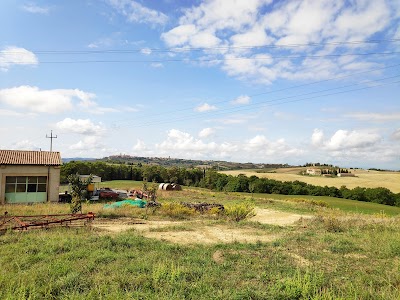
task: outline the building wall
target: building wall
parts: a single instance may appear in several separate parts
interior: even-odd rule
[[[0,203],[3,204],[5,203],[5,192],[6,176],[48,176],[48,181],[47,185],[48,197],[47,201],[58,202],[59,189],[60,179],[60,166],[55,166],[17,165],[0,165]]]
[[[307,174],[312,175],[321,175],[322,173],[323,172],[319,169],[308,169],[306,170]]]

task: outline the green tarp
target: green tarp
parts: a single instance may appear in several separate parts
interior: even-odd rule
[[[147,202],[143,200],[139,199],[132,200],[130,199],[127,199],[120,201],[112,203],[113,204],[106,204],[105,203],[104,208],[118,208],[126,205],[135,206],[142,208],[144,208],[145,207]]]

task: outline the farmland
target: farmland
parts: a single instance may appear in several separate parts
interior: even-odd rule
[[[226,206],[249,203],[255,207],[256,215],[240,222],[233,222],[213,214],[201,214],[180,210],[162,210],[153,212],[131,207],[124,207],[110,210],[104,209],[102,203],[83,204],[83,212],[92,211],[98,216],[91,227],[54,228],[49,230],[33,230],[26,232],[8,232],[0,237],[0,299],[116,299],[128,298],[141,299],[273,299],[398,299],[400,295],[400,208],[328,197],[295,196],[215,192],[198,188],[186,188],[181,192],[159,192],[159,201],[165,205],[182,201],[222,203]],[[68,204],[43,204],[27,206],[19,205],[2,207],[12,215],[25,214],[66,213],[69,208]],[[127,189],[138,186],[139,182],[117,181],[104,183],[110,187]],[[320,203],[328,203],[329,207],[321,206]]]
[[[395,193],[400,193],[400,172],[375,171],[371,170],[363,170],[359,169],[351,170],[357,177],[334,177],[334,178],[318,176],[309,176],[299,175],[299,172],[306,168],[281,168],[279,169],[272,169],[267,173],[261,173],[254,169],[240,170],[222,171],[222,173],[235,176],[239,174],[243,174],[249,177],[250,176],[254,175],[261,178],[267,178],[282,181],[301,181],[309,184],[321,186],[333,186],[339,188],[345,186],[350,189],[354,188],[358,186],[362,187],[371,188],[385,187]]]

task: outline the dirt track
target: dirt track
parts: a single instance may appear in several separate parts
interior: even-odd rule
[[[129,230],[134,230],[139,232],[145,237],[158,239],[180,244],[207,244],[241,242],[254,243],[258,241],[267,242],[275,240],[280,237],[278,235],[269,233],[261,229],[249,228],[231,228],[226,225],[206,225],[201,222],[181,221],[152,221],[125,219],[116,219],[114,220],[97,220],[93,223],[93,227],[103,230],[104,232],[117,233]],[[256,216],[250,219],[252,221],[267,224],[283,226],[288,226],[301,219],[311,217],[301,215],[264,209],[256,208]]]

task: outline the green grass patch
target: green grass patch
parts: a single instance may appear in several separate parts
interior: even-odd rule
[[[91,211],[104,218],[153,218],[188,219],[194,221],[150,230],[155,231],[186,231],[189,236],[192,230],[213,225],[257,231],[261,234],[278,235],[273,242],[259,242],[252,244],[233,243],[229,244],[183,246],[142,237],[139,232],[133,230],[118,234],[109,234],[85,228],[56,228],[23,232],[7,232],[0,236],[0,299],[400,299],[400,219],[393,216],[398,208],[381,205],[327,197],[293,196],[234,193],[219,193],[197,188],[186,188],[180,192],[159,192],[159,199],[164,208],[153,211],[132,207],[105,210],[102,204],[83,204],[84,211]],[[288,227],[255,223],[250,221],[231,222],[224,218],[215,219],[212,215],[196,213],[180,205],[179,201],[218,203],[237,208],[247,203],[265,208],[311,214],[317,216]],[[9,205],[2,207],[12,215],[64,213],[69,211],[69,204],[38,204],[34,205]],[[315,204],[323,202],[336,209],[322,207]],[[360,205],[363,209],[355,209],[354,205]],[[374,209],[366,210],[372,204]],[[393,209],[392,214],[386,211]]]
[[[267,201],[276,200],[290,201],[294,199],[294,202],[302,202],[295,199],[304,199],[305,203],[313,201],[327,203],[329,208],[334,208],[339,209],[345,212],[349,212],[365,214],[380,214],[384,215],[393,216],[400,215],[400,207],[397,207],[374,203],[368,202],[364,202],[346,199],[330,197],[322,196],[293,195],[292,195],[263,194],[254,194],[253,196],[258,200],[256,204],[264,202],[261,200],[264,199]],[[295,207],[296,211],[300,207]],[[306,211],[306,209],[301,209],[302,211]],[[289,210],[291,208],[286,208]]]
[[[103,235],[89,229],[71,229],[34,230],[26,232],[10,232],[0,237],[0,299],[216,299],[400,299],[399,248],[400,232],[398,227],[384,231],[377,231],[365,226],[356,226],[340,233],[326,232],[322,222],[292,229],[282,238],[272,243],[203,245],[183,246],[145,238],[133,231],[115,235]]]

